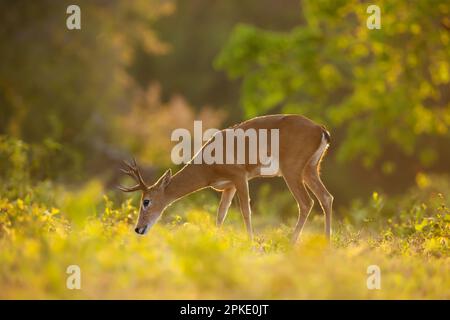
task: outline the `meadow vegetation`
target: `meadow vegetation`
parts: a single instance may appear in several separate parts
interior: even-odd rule
[[[371,198],[337,209],[332,243],[328,245],[323,235],[323,216],[317,209],[311,215],[300,243],[293,247],[289,242],[289,234],[295,221],[296,210],[289,212],[290,218],[284,221],[272,206],[255,212],[256,240],[251,244],[247,239],[240,214],[235,206],[231,211],[223,229],[219,230],[214,226],[215,211],[218,199],[206,191],[174,204],[146,237],[138,236],[132,231],[137,214],[137,198],[122,200],[113,190],[105,190],[100,182],[93,180],[74,190],[51,182],[23,185],[20,190],[3,183],[0,202],[0,298],[141,298],[160,299],[169,298],[198,299],[306,299],[425,298],[450,299],[450,272],[449,239],[450,231],[450,204],[448,179],[428,177],[424,175],[418,178],[417,186],[401,197],[391,198],[374,192]],[[66,267],[74,264],[80,266],[82,275],[81,290],[66,289]],[[381,290],[368,290],[366,285],[368,265],[379,265],[381,272]],[[12,177],[26,173],[26,169],[12,166],[9,171]]]

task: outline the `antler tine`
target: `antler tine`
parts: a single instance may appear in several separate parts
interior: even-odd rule
[[[139,189],[143,190],[147,190],[149,188],[148,187],[145,182],[141,175],[135,159],[134,157],[131,164],[128,162],[124,160],[123,162],[128,169],[120,169],[121,171],[122,172],[126,174],[135,179],[138,183],[138,185],[129,188],[125,187],[119,187],[119,189],[125,192],[129,192],[139,190]]]
[[[122,185],[117,186],[118,189],[124,192],[133,192],[141,189],[141,185],[139,184],[137,185],[136,185],[132,187],[128,187],[120,186]]]
[[[125,169],[121,168],[119,170],[123,173],[129,175],[133,174],[129,171]]]
[[[137,175],[139,172],[139,170],[136,163],[135,159],[133,158],[131,165],[129,162],[125,161],[123,161],[126,166],[128,167],[129,171],[130,172],[135,173]]]
[[[136,160],[133,160],[135,164],[135,174],[137,175],[137,179],[138,178],[140,183],[146,188],[147,188],[147,186],[139,170],[135,161]]]
[[[124,169],[120,168],[120,171],[132,177],[137,180],[139,178],[135,175],[135,171],[133,166],[127,162],[125,161],[123,161],[123,162],[128,169]]]
[[[123,160],[123,162],[128,169],[133,170],[135,167],[131,164],[125,160]]]

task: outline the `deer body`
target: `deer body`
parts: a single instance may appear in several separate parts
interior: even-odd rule
[[[332,196],[324,186],[319,175],[320,162],[330,142],[330,137],[325,128],[302,116],[296,115],[269,115],[255,118],[241,123],[231,128],[231,130],[242,129],[279,129],[279,151],[277,160],[279,170],[272,176],[282,176],[298,205],[299,211],[299,217],[291,240],[295,242],[299,236],[313,206],[313,199],[309,196],[306,186],[310,189],[319,201],[325,216],[325,234],[329,239],[331,232]],[[195,158],[202,155],[198,153],[186,165],[172,177],[170,169],[152,186],[147,187],[140,176],[136,166],[128,165],[130,169],[126,173],[141,181],[137,186],[130,188],[120,188],[124,191],[131,191],[142,190],[141,210],[135,231],[140,234],[145,234],[156,221],[169,204],[191,193],[204,188],[210,187],[222,193],[217,215],[217,226],[222,225],[233,198],[237,194],[241,210],[249,237],[253,237],[248,181],[253,178],[261,176],[261,164],[259,156],[256,163],[233,164],[219,163],[207,164],[203,163],[195,164]],[[245,149],[246,153],[245,159],[249,159],[249,149],[246,141]],[[224,158],[228,147],[223,138]],[[221,130],[215,135],[225,135],[225,130]],[[209,140],[202,148],[203,149],[213,140]]]

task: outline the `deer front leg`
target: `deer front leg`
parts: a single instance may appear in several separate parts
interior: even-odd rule
[[[227,214],[229,208],[236,191],[236,187],[232,187],[227,189],[223,190],[221,197],[220,203],[218,208],[216,225],[218,226],[216,227],[221,227]]]
[[[250,240],[252,241],[253,239],[253,233],[251,221],[251,212],[249,192],[248,183],[247,179],[243,179],[234,184],[236,187],[239,200],[241,213],[242,213],[247,232]]]

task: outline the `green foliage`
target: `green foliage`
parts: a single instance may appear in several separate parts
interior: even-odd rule
[[[351,219],[343,222],[337,220],[331,247],[322,236],[323,216],[310,217],[300,244],[293,246],[288,242],[292,225],[277,227],[278,222],[267,220],[267,216],[255,215],[256,239],[254,243],[248,243],[241,219],[236,219],[237,213],[234,209],[222,230],[215,228],[212,199],[208,210],[174,206],[169,209],[162,222],[153,227],[146,237],[137,236],[132,230],[138,211],[129,199],[118,205],[108,197],[99,198],[98,182],[92,182],[75,192],[47,187],[46,191],[59,195],[53,201],[43,198],[40,192],[31,191],[22,198],[11,200],[1,197],[0,203],[0,298],[139,298],[274,299],[346,298],[381,299],[427,298],[448,299],[449,263],[450,210],[446,203],[450,200],[435,194],[433,188],[411,190],[411,194],[402,199],[390,199],[376,193],[363,206],[376,217],[377,223],[358,223],[361,208],[351,208],[345,213]],[[82,290],[67,290],[66,285],[66,267],[73,264],[80,266]],[[382,289],[371,291],[366,288],[367,267],[374,264],[381,267]],[[401,203],[393,218],[388,218],[382,211]]]
[[[242,103],[248,117],[265,114],[282,104],[282,111],[308,115],[337,129],[345,137],[339,148],[338,159],[345,161],[358,157],[365,165],[370,166],[383,155],[381,151],[393,145],[405,155],[418,157],[422,165],[429,166],[435,162],[440,152],[426,144],[434,136],[444,136],[448,144],[450,121],[450,107],[448,93],[450,79],[449,75],[450,45],[448,31],[448,15],[450,8],[446,1],[429,1],[414,5],[407,1],[382,1],[376,4],[382,8],[380,30],[369,30],[366,26],[368,4],[354,0],[338,1],[303,1],[302,10],[307,24],[293,28],[290,32],[273,32],[247,25],[238,25],[215,62],[216,67],[227,71],[230,76],[242,78]]]
[[[74,177],[73,171],[79,174],[92,157],[101,153],[98,146],[107,143],[111,135],[113,117],[125,107],[132,84],[128,78],[126,69],[132,59],[135,45],[138,41],[148,53],[157,54],[164,52],[165,45],[158,40],[151,27],[156,18],[171,12],[171,2],[162,4],[157,1],[109,1],[107,5],[90,1],[76,2],[82,9],[82,30],[68,31],[64,20],[68,17],[66,10],[70,2],[45,0],[38,3],[19,1],[0,4],[0,18],[2,25],[0,32],[0,114],[0,133],[21,139],[31,144],[40,144],[44,147],[53,149],[56,155],[45,159],[52,168],[51,177]]]
[[[229,120],[229,124],[242,119],[242,110],[236,106],[236,102],[239,97],[239,89],[236,83],[229,82],[222,73],[216,72],[211,68],[211,62],[226,41],[229,34],[237,22],[244,21],[261,25],[269,25],[278,30],[287,30],[299,21],[298,0],[285,0],[282,6],[277,5],[271,0],[248,0],[244,2],[237,0],[196,2],[180,0],[175,0],[176,9],[173,14],[157,21],[156,27],[161,38],[170,43],[170,50],[166,55],[158,56],[144,54],[139,50],[135,61],[132,66],[131,73],[143,86],[156,81],[162,84],[165,97],[180,93],[192,104],[195,111],[204,105],[227,110]]]
[[[0,166],[2,169],[0,172],[0,192],[6,197],[13,199],[22,197],[30,191],[30,187],[31,181],[35,182],[40,180],[40,186],[50,182],[46,180],[53,175],[54,168],[53,165],[59,162],[51,159],[65,153],[48,141],[42,144],[28,144],[21,140],[8,136],[0,135]],[[72,170],[68,169],[65,174],[73,174]]]
[[[0,166],[2,169],[0,172],[0,178],[6,182],[1,184],[2,193],[6,196],[23,195],[25,190],[24,189],[29,183],[29,176],[27,152],[28,146],[20,140],[8,138],[4,136],[0,136]]]

